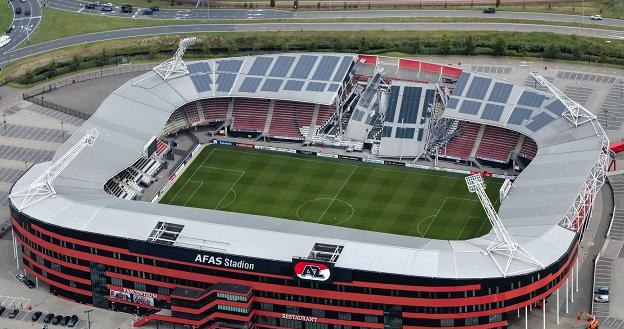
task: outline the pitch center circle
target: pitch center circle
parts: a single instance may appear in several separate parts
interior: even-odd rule
[[[332,225],[340,225],[351,219],[355,211],[354,207],[348,202],[340,199],[330,198],[318,198],[307,201],[297,208],[296,213],[297,219],[304,221]]]

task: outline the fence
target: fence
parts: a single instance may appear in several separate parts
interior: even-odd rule
[[[128,65],[120,66],[93,71],[54,82],[32,90],[23,94],[23,99],[38,105],[42,106],[61,112],[84,119],[88,119],[91,115],[77,111],[73,109],[44,100],[36,97],[54,90],[81,82],[103,77],[135,72],[142,72],[151,70],[154,65],[152,64],[142,64],[138,65]]]

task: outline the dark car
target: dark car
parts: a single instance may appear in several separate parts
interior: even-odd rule
[[[29,288],[32,289],[36,287],[35,283],[32,280],[28,279],[25,281],[25,285]]]
[[[5,312],[6,308],[7,307],[1,306],[0,307],[0,316]]]
[[[59,315],[61,314],[57,315],[51,320],[51,324],[56,325],[60,324],[61,320],[63,319],[63,315]]]
[[[90,2],[91,3],[87,3],[85,6],[85,8],[90,9],[95,9],[96,5],[95,4]]]
[[[72,315],[70,319],[67,324],[68,327],[74,327],[77,323],[79,319],[78,318],[76,315]]]
[[[6,31],[7,34],[12,32],[15,28],[15,26],[11,25],[13,26],[8,27]]]
[[[144,15],[152,15],[153,13],[154,12],[150,9],[148,8],[146,9],[145,9],[141,12],[143,16]]]
[[[54,313],[48,313],[44,318],[44,320],[43,318],[44,323],[50,323],[55,316]]]
[[[19,313],[19,309],[15,308],[13,309],[9,312],[8,317],[11,318],[11,319],[16,317]]]
[[[490,14],[494,14],[496,11],[496,9],[492,7],[488,8],[483,9],[483,13]]]
[[[17,15],[21,14],[22,10],[21,7],[17,7],[16,9],[15,7],[15,14],[19,14]]]
[[[103,6],[101,7],[101,11],[107,12],[111,12],[113,11],[113,7],[108,5]]]
[[[61,325],[67,325],[71,318],[70,316],[64,316],[61,321],[60,324]]]
[[[42,312],[41,311],[38,311],[34,312],[31,318],[32,321],[34,322],[38,321],[41,316],[42,316]]]
[[[30,16],[31,12],[28,8],[27,10],[24,11],[24,15],[26,16]]]
[[[121,12],[124,13],[132,13],[133,9],[131,5],[125,4],[121,6]]]
[[[609,295],[609,288],[607,287],[600,287],[595,290],[595,294],[602,295]]]
[[[154,12],[158,12],[159,11],[159,7],[155,6],[150,7],[148,8]]]
[[[52,319],[51,323],[54,325],[58,325],[63,318],[63,316],[61,315],[57,315],[53,318],[55,319]]]

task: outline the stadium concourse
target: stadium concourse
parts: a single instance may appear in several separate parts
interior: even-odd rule
[[[262,328],[406,328],[453,327],[492,328],[507,327],[509,315],[555,298],[563,288],[566,296],[595,197],[603,182],[608,158],[608,139],[595,116],[577,125],[559,97],[482,72],[415,60],[350,54],[304,53],[264,55],[201,61],[186,65],[172,59],[173,66],[133,78],[108,96],[95,114],[58,150],[52,161],[34,165],[12,186],[10,200],[16,250],[27,273],[49,284],[52,294],[101,308],[139,314],[135,327],[155,320],[199,327]],[[499,176],[500,168],[521,172],[488,196],[501,202],[495,212],[476,177],[471,175],[470,194],[455,188],[436,192],[449,198],[455,193],[481,201],[493,229],[460,239],[384,229],[385,225],[339,225],[336,214],[321,224],[296,218],[303,191],[310,199],[329,198],[312,216],[321,222],[327,213],[379,211],[369,217],[369,224],[383,223],[387,214],[380,207],[412,208],[433,181],[424,179],[420,190],[388,197],[383,186],[395,180],[434,173],[463,180],[466,173]],[[150,202],[138,202],[153,185],[174,145],[169,136],[197,129],[210,132],[212,146],[196,145]],[[333,171],[317,165],[305,166],[299,194],[283,189],[298,176],[291,161],[328,162]],[[378,194],[385,204],[360,203],[358,191]],[[245,157],[212,159],[212,153],[249,152]],[[161,197],[175,199],[184,193],[180,207],[157,202]],[[258,182],[258,172],[272,174],[273,181]],[[316,184],[309,170],[329,184]],[[194,204],[196,195],[215,195]],[[356,185],[349,185],[364,167]],[[451,212],[445,225],[457,217]],[[385,177],[375,170],[394,173]],[[214,209],[189,208],[186,204]]]

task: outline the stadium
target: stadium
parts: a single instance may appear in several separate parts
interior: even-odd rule
[[[609,156],[608,139],[594,117],[555,89],[551,94],[481,73],[418,60],[338,53],[289,53],[217,59],[183,63],[184,40],[174,58],[129,81],[108,96],[96,112],[57,152],[52,161],[33,165],[12,187],[10,197],[15,252],[27,272],[50,286],[51,294],[96,307],[136,314],[135,327],[156,320],[199,328],[304,328],[309,329],[467,327],[472,328],[504,328],[515,311],[545,301],[567,283],[575,265],[580,240],[590,216],[595,195],[604,182]],[[212,132],[191,151],[164,183],[154,181],[172,147],[169,137],[183,131],[197,130]],[[143,190],[153,184],[162,184],[153,199],[144,200]],[[514,176],[501,175],[496,169],[512,167],[519,173]],[[549,82],[535,74],[536,81],[548,87]]]

